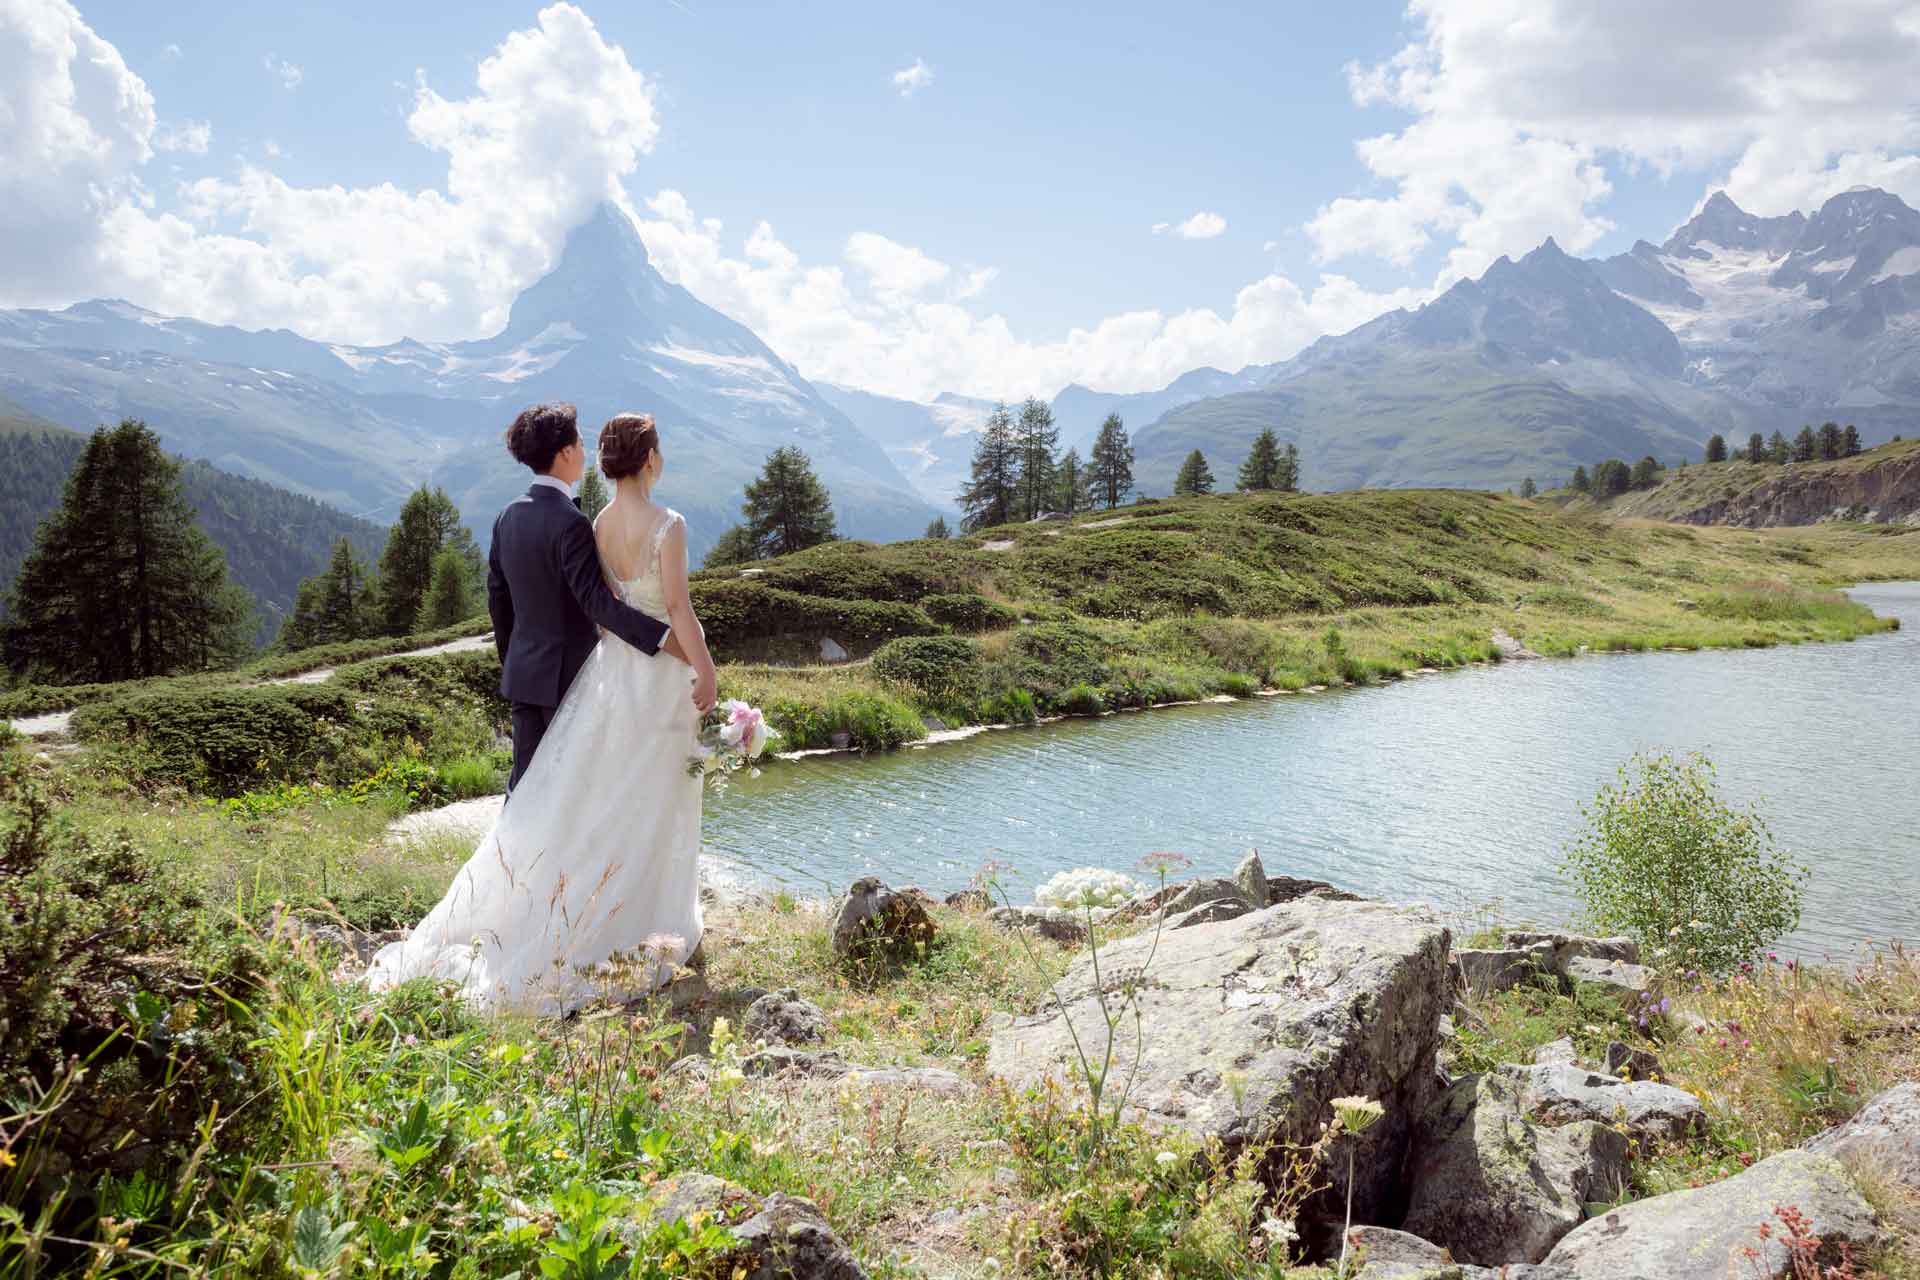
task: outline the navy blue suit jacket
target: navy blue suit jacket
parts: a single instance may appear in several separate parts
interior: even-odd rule
[[[606,583],[589,519],[558,489],[537,483],[503,510],[494,523],[489,557],[488,598],[496,645],[502,664],[501,694],[511,702],[556,708],[599,638],[596,625],[646,653],[657,653],[668,626],[620,601]]]

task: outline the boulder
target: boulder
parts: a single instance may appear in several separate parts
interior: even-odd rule
[[[1406,1230],[1445,1246],[1458,1260],[1486,1266],[1543,1260],[1558,1240],[1581,1223],[1587,1202],[1614,1200],[1626,1186],[1628,1145],[1624,1136],[1603,1124],[1583,1120],[1552,1128],[1528,1120],[1520,1087],[1508,1076],[1467,1076],[1450,1088],[1419,1126],[1409,1173],[1411,1195],[1404,1223]]]
[[[1218,878],[1197,880],[1184,885],[1170,898],[1166,899],[1162,909],[1167,917],[1175,916],[1211,902],[1224,900],[1246,903],[1251,909],[1255,904],[1248,900],[1236,881]]]
[[[1360,896],[1343,890],[1323,881],[1268,874],[1266,880],[1268,891],[1267,904],[1278,905],[1308,896],[1317,896],[1342,901],[1361,901]]]
[[[1658,977],[1652,969],[1628,962],[1577,956],[1567,962],[1565,976],[1576,986],[1587,985],[1605,989],[1630,1007],[1637,1007],[1641,994],[1652,992]]]
[[[1447,1250],[1411,1234],[1376,1226],[1357,1226],[1348,1234],[1355,1256],[1363,1260],[1355,1280],[1566,1280],[1568,1274],[1557,1269],[1527,1264],[1493,1269],[1456,1263]]]
[[[1262,906],[1269,905],[1269,886],[1264,866],[1256,850],[1250,850],[1235,869],[1232,879],[1251,904]]]
[[[830,1025],[824,1013],[816,1006],[800,997],[794,988],[762,995],[748,1007],[742,1021],[742,1028],[747,1042],[765,1041],[770,1044],[795,1045],[820,1042],[826,1039]]]
[[[1628,1081],[1570,1064],[1536,1064],[1531,1066],[1505,1065],[1498,1070],[1521,1084],[1523,1105],[1529,1116],[1555,1125],[1585,1119],[1607,1125],[1622,1124],[1636,1139],[1678,1139],[1705,1128],[1707,1116],[1698,1100],[1687,1091],[1652,1081]]]
[[[915,894],[892,890],[876,877],[865,877],[853,883],[839,904],[832,932],[832,947],[841,958],[858,960],[905,959],[921,953],[937,932],[925,907]]]
[[[1850,1121],[1819,1135],[1805,1144],[1806,1150],[1835,1158],[1860,1171],[1863,1177],[1884,1183],[1920,1202],[1920,1083],[1907,1082],[1876,1095]]]
[[[1626,937],[1594,937],[1554,931],[1510,930],[1504,936],[1507,947],[1525,950],[1545,943],[1554,949],[1554,967],[1564,975],[1570,962],[1576,958],[1618,961],[1631,964],[1640,964],[1640,951],[1637,943]]]
[[[648,1189],[640,1209],[641,1222],[648,1227],[703,1214],[728,1226],[735,1242],[723,1258],[714,1259],[714,1273],[750,1280],[866,1280],[866,1273],[811,1201],[778,1193],[762,1198],[731,1182],[702,1173],[682,1173],[665,1178]]]
[[[995,904],[991,894],[982,889],[970,888],[950,894],[943,900],[946,906],[954,909],[974,911],[987,911],[992,909]]]
[[[1616,1078],[1635,1080],[1659,1080],[1661,1073],[1659,1059],[1654,1052],[1643,1047],[1629,1045],[1618,1040],[1609,1043],[1604,1060],[1605,1071]]]
[[[1263,1140],[1308,1143],[1331,1118],[1330,1101],[1342,1095],[1366,1095],[1384,1102],[1388,1115],[1360,1138],[1353,1210],[1360,1220],[1377,1220],[1397,1206],[1400,1174],[1413,1122],[1435,1091],[1435,1030],[1447,1006],[1447,928],[1425,913],[1381,904],[1310,897],[1233,919],[1161,934],[1158,953],[1138,992],[1140,1037],[1130,1028],[1118,1039],[1110,1080],[1132,1080],[1128,1111],[1134,1119],[1224,1141],[1231,1148]],[[1065,1004],[1011,1020],[991,1037],[987,1069],[1019,1087],[1052,1077],[1075,1086],[1081,1079],[1068,1026],[1086,1043],[1103,1043],[1106,1028],[1092,991],[1092,956],[1081,956],[1058,984]],[[1144,963],[1153,939],[1145,932],[1104,947],[1098,960],[1111,1007],[1119,986]],[[1348,1163],[1343,1151],[1328,1172],[1333,1197],[1344,1193]],[[1317,1214],[1302,1229],[1323,1230],[1325,1219]]]
[[[1805,1216],[1811,1233],[1822,1238],[1821,1266],[1837,1261],[1842,1243],[1858,1251],[1879,1245],[1883,1235],[1871,1209],[1840,1164],[1830,1157],[1792,1149],[1769,1158],[1721,1182],[1629,1203],[1590,1220],[1562,1239],[1547,1260],[1566,1269],[1578,1280],[1617,1280],[1624,1276],[1658,1277],[1662,1280],[1725,1280],[1730,1274],[1755,1280],[1778,1280],[1795,1274],[1775,1209],[1792,1207]]]
[[[988,920],[1001,928],[1031,932],[1062,945],[1078,945],[1087,941],[1087,928],[1084,916],[1066,909],[1025,906],[996,907],[988,912]]]
[[[1475,994],[1490,994],[1505,991],[1534,980],[1544,974],[1557,985],[1558,975],[1554,967],[1554,954],[1551,944],[1541,943],[1532,947],[1494,950],[1464,949],[1452,953],[1461,981],[1466,990]]]
[[[1556,1064],[1573,1065],[1577,1059],[1577,1052],[1574,1043],[1570,1037],[1563,1037],[1535,1048],[1532,1061],[1536,1064]]]
[[[1233,898],[1220,898],[1205,903],[1166,920],[1164,926],[1165,930],[1174,930],[1238,918],[1256,910],[1250,902]]]

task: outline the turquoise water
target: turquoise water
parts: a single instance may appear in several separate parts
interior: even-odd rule
[[[1173,849],[1193,858],[1196,873],[1225,873],[1253,846],[1273,872],[1324,879],[1367,895],[1464,911],[1497,901],[1507,918],[1562,919],[1573,909],[1553,869],[1586,801],[1637,748],[1702,749],[1716,762],[1723,791],[1738,803],[1759,802],[1780,843],[1813,869],[1801,930],[1790,948],[1804,955],[1849,952],[1865,940],[1920,939],[1920,583],[1866,585],[1851,594],[1903,623],[1901,631],[1850,643],[1729,652],[1615,655],[1478,667],[1374,687],[1172,709],[989,733],[961,742],[871,757],[825,757],[781,764],[708,803],[706,852],[746,876],[816,893],[868,873],[944,891],[962,886],[988,858],[1013,864],[1017,897],[1057,870],[1090,864],[1127,870],[1145,852]]]

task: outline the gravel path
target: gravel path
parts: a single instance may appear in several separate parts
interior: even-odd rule
[[[8,722],[15,732],[30,739],[51,740],[64,738],[69,730],[73,711],[55,713],[13,720]],[[492,634],[465,638],[387,657],[420,657],[489,649],[493,643]],[[336,668],[329,667],[296,675],[261,681],[259,685],[319,684],[329,680],[335,674]]]

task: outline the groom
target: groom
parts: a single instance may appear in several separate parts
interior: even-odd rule
[[[572,404],[556,402],[529,407],[518,416],[505,436],[510,454],[536,474],[530,489],[503,509],[494,523],[489,557],[488,602],[503,673],[499,690],[512,706],[513,765],[508,787],[509,797],[529,766],[563,696],[598,641],[596,625],[652,656],[667,638],[668,626],[618,600],[605,582],[591,524],[571,495],[585,468],[585,455]]]

